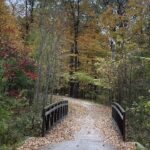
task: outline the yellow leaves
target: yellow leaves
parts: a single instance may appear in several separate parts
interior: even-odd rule
[[[79,45],[80,49],[84,50],[88,49],[91,50],[95,50],[94,46],[95,48],[96,46],[96,38],[95,40],[96,37],[93,38],[94,34],[92,37],[90,34],[86,34],[84,35],[79,37],[78,40]]]
[[[116,37],[117,42],[121,42],[122,44],[123,40],[122,36],[118,35],[117,34],[117,39]]]
[[[136,0],[132,0],[130,1],[129,1],[127,6],[131,8],[135,7],[137,4]]]
[[[104,25],[106,27],[114,27],[119,16],[117,14],[113,13],[113,9],[110,5],[99,17],[99,22],[102,27]]]
[[[146,12],[146,8],[148,5],[148,1],[150,0],[140,0],[142,1],[136,0],[131,0],[133,1],[129,1],[127,5],[127,12],[128,16],[134,16],[132,15],[137,16],[142,16],[144,12],[145,10]]]
[[[16,43],[16,41],[19,42],[18,40],[20,40],[20,37],[21,35],[19,26],[17,25],[15,17],[11,15],[8,8],[3,1],[0,1],[0,15],[1,13],[0,18],[0,33],[1,37],[7,39],[9,41]]]
[[[89,4],[88,0],[82,0],[80,8],[80,12],[81,10],[82,12],[87,14],[88,16],[93,17],[95,16],[94,10],[89,6]]]
[[[134,25],[132,29],[133,34],[140,34],[142,27],[139,22],[138,24]]]

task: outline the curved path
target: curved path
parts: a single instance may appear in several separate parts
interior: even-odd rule
[[[64,97],[65,100],[66,98],[69,102],[69,113],[67,117],[44,137],[36,137],[38,138],[33,137],[26,141],[22,147],[18,148],[18,150],[135,150],[134,145],[130,143],[123,142],[122,138],[115,124],[112,120],[111,113],[111,108],[106,106],[100,105],[93,103],[81,100]],[[60,97],[57,98],[60,99]]]

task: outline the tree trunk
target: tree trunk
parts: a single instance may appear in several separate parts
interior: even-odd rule
[[[73,8],[75,7],[71,6],[72,10],[73,24],[73,34],[74,38],[73,40],[73,44],[71,44],[71,49],[70,53],[75,55],[73,57],[71,54],[70,59],[70,75],[71,77],[74,73],[75,72],[78,70],[79,66],[79,59],[78,44],[77,40],[78,38],[79,29],[80,15],[80,0],[77,1],[77,4],[73,4],[78,6],[77,7],[74,11]],[[78,97],[79,83],[79,82],[75,80],[74,82],[71,78],[70,76],[69,89],[69,95],[70,97],[74,97],[76,98]],[[72,5],[71,3],[70,5]]]

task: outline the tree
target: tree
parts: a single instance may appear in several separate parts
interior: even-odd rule
[[[19,25],[15,22],[17,22],[14,16],[11,15],[8,8],[3,1],[3,2],[0,3],[0,10],[2,14],[0,20],[1,20],[0,27],[0,32],[1,36],[0,41],[0,50],[1,70],[1,82],[3,86],[4,87],[1,87],[3,92],[7,93],[7,92],[12,96],[18,96],[22,89],[28,89],[28,85],[30,84],[32,87],[34,81],[36,77],[35,68],[35,63],[32,59],[28,57],[29,55],[30,50],[28,47],[24,47],[24,45],[21,38],[21,34]],[[30,80],[31,83],[29,83],[29,80]]]
[[[148,17],[149,3],[148,1],[139,1],[129,1],[125,4],[125,8],[120,6],[116,3],[107,6],[107,8],[100,16],[100,28],[104,30],[103,28],[105,27],[105,34],[110,37],[115,41],[115,58],[113,61],[113,66],[109,66],[111,60],[105,59],[108,61],[106,69],[102,69],[104,64],[98,65],[98,71],[101,70],[101,74],[104,74],[105,78],[106,78],[104,84],[109,83],[111,90],[110,94],[112,100],[119,102],[127,111],[128,125],[127,132],[127,136],[137,140],[142,141],[146,146],[147,142],[145,140],[148,135],[148,128],[147,123],[141,122],[141,118],[145,118],[146,120],[149,113],[147,110],[149,103],[148,92],[149,86],[149,80],[147,75],[149,71],[148,67],[149,61],[148,63],[149,58],[148,45],[149,34],[146,29],[149,25]],[[106,70],[108,69],[111,73],[112,67],[114,74],[109,73],[110,76],[106,76]],[[142,128],[143,136],[140,136],[139,132]],[[146,109],[142,108],[143,105],[146,105]],[[138,132],[132,132],[134,129]],[[118,10],[118,5],[120,9],[124,10]],[[100,76],[99,79],[104,78]],[[113,49],[110,47],[111,51]],[[110,83],[106,81],[111,81]]]
[[[68,17],[68,25],[66,29],[66,30],[70,32],[66,32],[67,40],[66,42],[74,43],[69,45],[75,45],[75,47],[71,46],[71,51],[69,63],[70,63],[70,67],[67,71],[69,70],[70,74],[70,80],[69,95],[74,97],[78,97],[80,92],[80,90],[79,81],[75,78],[74,77],[75,74],[82,71],[92,75],[94,74],[93,70],[94,62],[94,56],[99,55],[106,55],[106,51],[103,51],[103,47],[107,47],[107,44],[103,44],[106,42],[100,42],[100,40],[106,41],[107,40],[105,35],[99,35],[99,32],[97,20],[97,16],[95,16],[96,13],[93,7],[92,3],[86,0],[82,0],[84,1],[65,1],[65,5]],[[87,70],[84,69],[86,68]]]
[[[38,76],[36,84],[35,93],[35,103],[42,103],[43,108],[47,103],[51,103],[52,101],[53,90],[54,90],[57,78],[57,73],[59,69],[59,62],[61,51],[62,42],[62,37],[64,26],[64,21],[62,17],[61,18],[61,13],[64,11],[61,2],[59,3],[54,1],[48,2],[50,1],[41,1],[40,4],[41,5],[40,10],[40,15],[39,13],[40,19],[40,35],[39,48],[37,53],[38,67]],[[52,95],[51,96],[50,101],[48,101],[48,94]]]

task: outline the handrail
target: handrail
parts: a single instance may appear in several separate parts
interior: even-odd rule
[[[125,110],[120,106],[122,105],[117,104],[119,103],[113,102],[112,105],[114,104],[122,113],[125,113]]]
[[[112,107],[116,110],[118,114],[121,118],[122,119],[123,119],[123,115],[119,110],[117,107],[112,105]]]
[[[44,107],[42,115],[43,120],[42,127],[42,136],[46,135],[45,134],[45,132],[49,131],[56,123],[65,117],[68,113],[68,101],[61,101],[54,103],[49,105],[49,106]]]
[[[112,105],[112,116],[115,121],[117,124],[123,137],[124,142],[125,140],[125,121],[126,119],[125,114],[125,110],[120,106],[122,105],[117,104],[119,103],[113,102]]]
[[[59,105],[53,108],[46,112],[45,111],[45,116],[49,115],[50,113],[58,109],[59,108],[64,107],[62,106],[66,106],[66,104],[61,104],[63,105]]]

